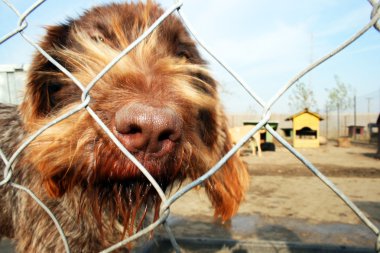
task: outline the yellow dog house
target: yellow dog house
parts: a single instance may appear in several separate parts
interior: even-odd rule
[[[292,138],[293,142],[293,147],[298,148],[310,148],[319,147],[320,125],[320,121],[324,119],[318,114],[310,111],[307,108],[302,111],[287,118],[286,121],[292,120],[293,122]]]

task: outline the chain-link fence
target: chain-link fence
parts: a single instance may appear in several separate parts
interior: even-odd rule
[[[133,235],[106,249],[102,252],[111,252],[127,244],[161,225],[165,227],[173,247],[179,252],[180,250],[175,238],[172,234],[169,226],[166,221],[169,215],[170,206],[183,195],[206,180],[216,172],[260,129],[264,128],[287,149],[295,156],[316,176],[343,200],[355,213],[373,232],[377,236],[376,249],[380,253],[380,241],[379,230],[347,196],[342,192],[312,164],[278,134],[268,123],[272,116],[271,109],[276,102],[283,96],[292,85],[309,72],[341,51],[373,27],[380,31],[380,25],[378,21],[380,17],[379,2],[368,0],[373,7],[370,22],[353,36],[337,48],[305,68],[291,79],[266,102],[261,98],[229,67],[218,57],[211,53],[208,47],[200,40],[187,20],[181,10],[183,2],[178,0],[136,40],[126,48],[86,85],[82,84],[79,80],[41,48],[28,36],[23,32],[27,27],[27,17],[45,1],[40,0],[33,3],[24,13],[20,13],[8,0],[2,0],[19,18],[18,23],[14,30],[3,36],[0,40],[0,45],[4,42],[11,39],[16,35],[20,35],[25,41],[31,45],[74,82],[82,91],[82,103],[72,110],[54,120],[36,132],[21,144],[18,149],[11,157],[7,157],[0,151],[0,156],[5,165],[4,172],[0,183],[0,187],[6,184],[26,192],[48,213],[55,224],[65,245],[66,252],[70,252],[65,233],[54,215],[30,190],[21,185],[12,182],[12,165],[23,150],[35,139],[47,129],[63,120],[80,111],[86,110],[90,116],[94,119],[108,136],[127,157],[135,164],[151,183],[162,200],[159,218],[153,223]],[[252,98],[252,102],[256,101],[262,109],[262,116],[258,124],[254,127],[218,162],[206,173],[194,181],[184,186],[168,198],[157,182],[137,159],[123,146],[102,121],[89,105],[91,99],[89,92],[97,83],[112,67],[150,34],[169,16],[176,14],[180,17],[190,33],[200,46],[218,62],[246,91]]]

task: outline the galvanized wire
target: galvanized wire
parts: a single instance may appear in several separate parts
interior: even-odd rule
[[[373,8],[371,14],[371,18],[373,18],[379,10],[380,6],[380,1],[378,0],[369,0],[367,1],[371,4]],[[376,30],[380,32],[380,21],[377,21],[375,25],[374,26]]]
[[[243,79],[239,77],[239,76],[235,71],[222,61],[220,57],[216,57],[215,55],[197,35],[191,24],[181,10],[179,8],[178,13],[184,24],[188,30],[192,35],[197,42],[210,56],[228,72],[251,96],[251,97],[255,99],[258,104],[263,107],[265,104],[264,100],[263,100],[258,96],[256,94]]]
[[[158,219],[148,226],[129,237],[102,251],[103,252],[111,252],[150,232],[158,226],[163,224],[175,250],[180,253],[180,249],[167,222],[171,205],[189,191],[206,180],[219,170],[254,134],[262,128],[266,128],[266,130],[296,157],[325,184],[343,200],[354,212],[378,237],[376,243],[376,250],[380,253],[380,239],[379,230],[347,196],[342,192],[310,162],[280,136],[268,123],[271,117],[271,108],[278,100],[295,82],[321,64],[337,54],[355,41],[372,27],[379,31],[380,5],[379,1],[373,0],[367,0],[372,6],[371,21],[353,36],[336,49],[310,65],[296,75],[287,83],[267,102],[258,96],[243,79],[212,52],[198,36],[180,9],[183,4],[183,1],[177,1],[169,8],[142,35],[128,46],[88,83],[84,85],[24,33],[27,26],[26,18],[45,0],[36,1],[22,14],[7,0],[2,0],[19,18],[16,28],[5,35],[0,40],[0,45],[18,34],[23,38],[75,83],[82,90],[82,101],[74,109],[55,119],[28,137],[12,155],[9,160],[0,149],[0,156],[5,164],[3,178],[0,182],[0,187],[6,184],[26,192],[48,213],[58,230],[64,244],[66,252],[70,252],[66,237],[62,228],[52,212],[28,188],[12,182],[12,167],[23,150],[36,138],[49,128],[82,110],[86,110],[108,136],[122,152],[127,157],[134,163],[151,183],[156,190],[162,201]],[[119,61],[156,29],[161,23],[176,11],[192,36],[202,48],[220,64],[246,91],[263,109],[261,120],[224,156],[202,176],[190,183],[184,186],[170,197],[166,198],[165,193],[146,169],[117,139],[89,105],[91,98],[89,92],[106,73]]]

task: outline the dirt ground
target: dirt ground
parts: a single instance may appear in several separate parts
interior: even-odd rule
[[[202,189],[190,191],[173,205],[171,209],[172,217],[170,223],[176,237],[200,237],[232,239],[237,240],[262,240],[341,245],[347,245],[373,248],[376,238],[373,232],[365,226],[344,202],[339,198],[286,149],[277,144],[275,152],[263,152],[262,157],[252,156],[246,156],[243,160],[247,163],[251,178],[250,187],[245,201],[241,206],[237,215],[228,224],[220,224],[213,222],[211,206]],[[299,149],[298,151],[310,161],[325,175],[345,194],[379,227],[380,223],[380,160],[375,159],[373,155],[376,151],[375,147],[354,145],[348,148],[337,147],[333,142],[316,149]]]

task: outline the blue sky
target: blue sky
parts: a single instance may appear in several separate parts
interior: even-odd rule
[[[339,45],[367,23],[370,19],[371,7],[367,0],[315,0],[311,1],[291,0],[284,1],[244,0],[227,1],[217,0],[185,0],[182,10],[202,40],[206,42],[210,49],[245,80],[253,91],[267,102],[290,79],[303,69],[312,61],[321,57]],[[301,81],[309,84],[315,94],[319,109],[322,113],[326,102],[327,90],[335,86],[335,75],[339,76],[341,81],[352,86],[357,95],[362,98],[363,104],[368,96],[374,101],[370,111],[377,113],[380,109],[380,79],[378,75],[380,66],[380,33],[373,28],[345,50],[304,77]],[[42,26],[62,22],[66,17],[79,15],[85,9],[91,6],[109,1],[73,0],[49,0],[44,3],[27,19],[29,26],[26,33],[36,41],[43,33]],[[210,59],[211,68],[223,87],[222,98],[228,111],[234,112],[261,111],[261,109],[228,74]],[[29,63],[33,51],[32,47],[17,36],[0,45],[0,64],[20,64]],[[12,30],[17,23],[17,17],[0,1],[0,37]],[[292,90],[291,88],[273,107],[274,112],[291,112],[288,107],[288,97]],[[33,1],[22,0],[11,0],[22,13]],[[172,4],[174,0],[158,1],[164,8]]]

